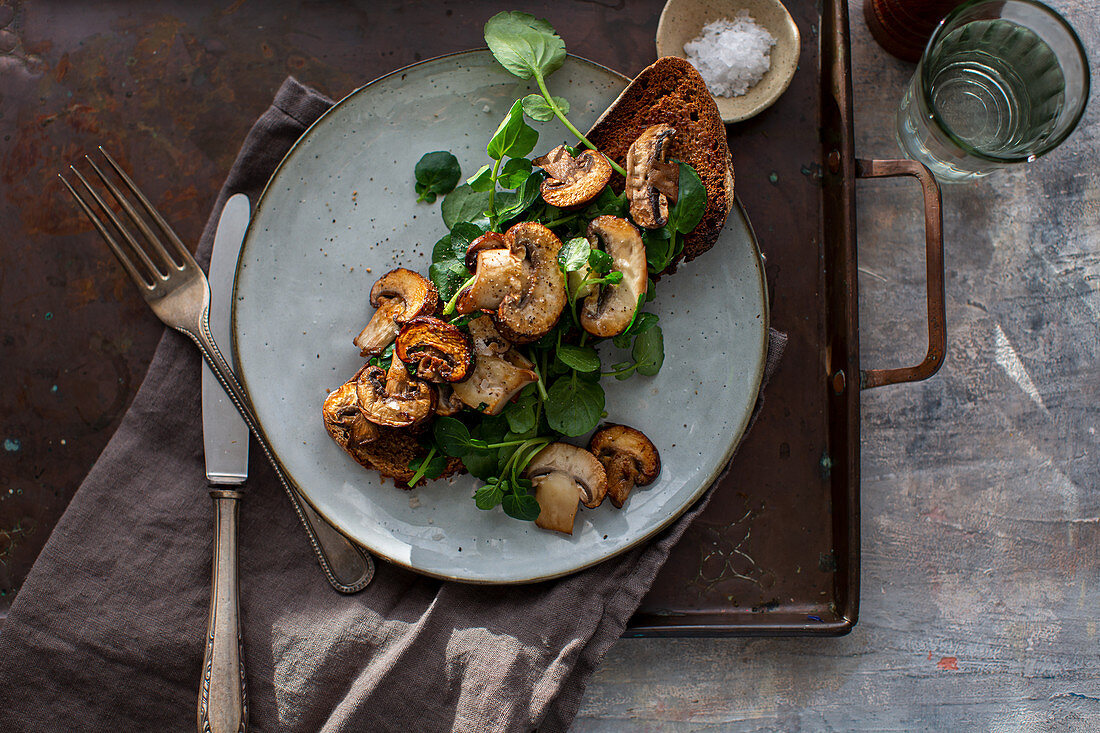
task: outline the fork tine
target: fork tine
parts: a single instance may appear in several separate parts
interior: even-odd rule
[[[157,211],[129,177],[101,145],[98,149],[116,173],[143,207],[146,212],[173,244],[185,263],[197,267],[195,262],[190,252],[170,226]]]
[[[139,287],[149,290],[154,289],[154,284],[147,279],[134,265],[132,261],[103,224],[91,207],[61,173],[57,175],[76,200],[79,206],[108,245],[124,268]]]
[[[136,211],[129,201],[105,175],[89,156],[85,155],[85,159],[91,167],[101,182],[118,202],[134,224],[138,227],[145,239],[150,245],[164,265],[164,269],[158,269],[158,273],[168,274],[172,269],[178,269],[182,267],[169,254],[164,248],[159,239],[148,226],[145,221]],[[130,244],[135,245],[134,240],[130,239]]]
[[[74,166],[70,166],[70,170],[75,174],[87,191],[107,216],[117,231],[121,233],[132,249],[136,253],[147,268],[154,281],[166,279],[167,273],[162,273],[154,264],[143,247],[136,241],[127,228],[123,226],[116,216],[86,179]]]

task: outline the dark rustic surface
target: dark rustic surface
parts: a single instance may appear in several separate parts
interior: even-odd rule
[[[2,502],[1,591],[14,592],[75,488],[107,440],[140,382],[160,328],[101,242],[67,199],[54,175],[59,167],[101,142],[128,167],[186,241],[194,241],[245,131],[289,73],[337,98],[381,73],[420,59],[482,44],[482,23],[508,3],[398,4],[356,11],[345,5],[285,3],[187,4],[165,0],[155,3],[102,3],[80,10],[50,2],[18,5],[9,26],[13,48],[0,81],[4,95],[3,204],[15,230],[5,251],[2,334],[8,340],[3,366],[5,384],[2,434],[9,447],[0,458],[13,474]],[[791,335],[784,368],[772,379],[767,409],[740,451],[738,463],[707,512],[683,540],[643,606],[647,626],[678,624],[685,614],[703,612],[735,623],[838,624],[837,578],[845,563],[834,551],[825,392],[820,353],[823,336],[821,274],[818,268],[821,151],[816,127],[818,92],[816,35],[806,33],[803,54],[806,69],[774,108],[733,130],[738,189],[768,255],[773,324]],[[585,2],[519,5],[551,19],[572,51],[632,75],[656,58],[653,35],[662,4],[653,0],[629,7]],[[816,28],[816,9],[807,3],[794,10],[802,26]]]
[[[612,650],[592,685],[575,730],[621,730],[626,719],[649,730],[880,729],[1030,729],[1089,730],[1100,714],[1100,669],[1096,633],[1100,564],[1095,421],[1097,397],[1098,213],[1096,104],[1065,147],[1031,167],[944,192],[950,344],[947,365],[931,382],[867,392],[863,409],[863,590],[861,624],[841,640],[624,640]],[[97,141],[114,150],[188,242],[195,240],[244,133],[288,73],[337,97],[384,71],[433,55],[481,45],[481,23],[497,9],[526,8],[550,18],[573,51],[632,75],[651,60],[659,2],[578,2],[348,4],[29,2],[0,10],[0,211],[7,230],[0,256],[0,379],[0,591],[10,597],[75,488],[115,428],[143,374],[160,329],[106,250],[61,194],[53,173]],[[813,270],[800,260],[809,227],[805,191],[821,161],[797,158],[798,145],[816,137],[815,116],[804,104],[812,84],[804,66],[790,92],[767,114],[733,130],[739,189],[769,257],[769,282],[777,289],[773,322],[793,335],[785,366],[771,386],[766,420],[796,420],[785,441],[762,420],[739,457],[745,482],[703,523],[660,583],[682,603],[701,578],[710,604],[721,596],[739,608],[766,607],[792,590],[830,593],[828,545],[800,546],[805,525],[820,506],[821,405],[800,403],[796,368],[815,357],[796,345],[821,327],[818,314],[798,312],[781,296],[819,287]],[[864,363],[870,367],[916,362],[923,352],[923,267],[917,186],[909,181],[860,183],[859,212]],[[852,14],[857,155],[893,157],[892,111],[913,67],[886,55],[870,39],[856,2]],[[1094,4],[1071,0],[1057,3],[1093,49],[1100,35]],[[797,584],[772,564],[784,549],[813,558]],[[790,2],[811,51],[816,43],[813,3]]]

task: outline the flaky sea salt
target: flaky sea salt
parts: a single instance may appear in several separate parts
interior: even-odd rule
[[[747,10],[740,10],[732,20],[723,17],[704,26],[700,35],[683,46],[688,61],[696,67],[712,94],[719,96],[741,96],[761,80],[770,67],[770,51],[778,40],[754,21]]]

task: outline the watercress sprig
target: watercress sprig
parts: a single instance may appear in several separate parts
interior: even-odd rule
[[[542,103],[530,100],[523,106],[533,119],[550,119],[546,114],[547,109],[589,149],[597,149],[565,116],[568,112],[568,104],[563,98],[551,96],[546,84],[546,78],[563,65],[566,55],[564,41],[557,35],[550,23],[527,13],[515,11],[505,11],[493,16],[485,25],[484,34],[486,42],[497,61],[508,71],[521,79],[535,79],[543,98]],[[608,158],[613,168],[622,175],[627,175],[623,168]]]
[[[532,521],[538,517],[541,509],[530,491],[532,487],[530,481],[522,477],[522,473],[533,457],[544,447],[555,440],[553,436],[547,436],[490,442],[473,437],[464,423],[452,417],[440,417],[433,427],[434,442],[444,454],[466,459],[473,454],[486,455],[489,451],[516,446],[500,466],[483,480],[487,482],[474,493],[475,502],[480,509],[489,510],[500,504],[508,515],[521,520]]]

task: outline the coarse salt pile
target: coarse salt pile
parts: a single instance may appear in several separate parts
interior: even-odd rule
[[[777,41],[767,30],[756,24],[747,10],[740,10],[732,20],[723,17],[704,26],[700,35],[683,46],[688,60],[698,70],[712,94],[726,97],[742,95],[761,80],[770,67],[770,51]]]

